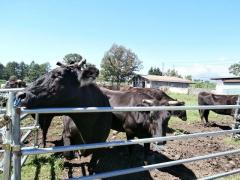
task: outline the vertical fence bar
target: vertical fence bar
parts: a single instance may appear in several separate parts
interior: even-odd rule
[[[35,148],[38,144],[38,130],[40,129],[36,128],[39,126],[39,115],[37,112],[35,115],[35,122],[36,120],[34,127],[35,127],[34,132],[34,143],[33,145]]]
[[[3,162],[3,179],[6,180],[10,179],[11,175],[11,142],[12,122],[10,121],[8,125],[7,123],[6,130],[6,136],[5,134],[6,139],[4,140],[5,148]],[[12,114],[12,110],[13,104],[15,93],[13,92],[9,92],[9,97],[7,103],[7,115],[11,116]]]
[[[239,109],[237,109],[239,108],[235,109],[234,116],[234,120],[233,129],[239,129],[240,127],[240,120],[239,113]],[[238,138],[239,140],[240,134],[240,133],[234,133],[233,136],[234,138]],[[240,95],[238,95],[236,103],[236,105],[239,105],[240,103]]]
[[[15,180],[21,180],[21,154],[20,137],[20,108],[14,108],[13,112],[12,125],[12,133],[13,131],[12,138],[12,144],[13,162],[13,174],[12,179]]]

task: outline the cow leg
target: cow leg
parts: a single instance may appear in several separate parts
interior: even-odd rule
[[[150,143],[144,143],[144,155],[145,159],[146,159],[148,155],[149,155],[151,151],[150,150]]]
[[[128,147],[129,155],[132,155],[132,150],[133,152],[134,145],[129,145]],[[128,140],[135,138],[134,137],[134,136],[127,134],[126,133],[127,139]]]
[[[63,152],[64,157],[69,160],[73,159],[74,157],[74,152],[72,151],[67,151]],[[63,136],[63,140],[64,146],[68,146],[72,145],[71,140],[69,136]]]
[[[71,139],[71,134],[70,125],[69,125],[71,121],[68,116],[63,116],[64,125],[62,139],[63,137],[63,142],[64,146],[68,146],[73,145],[73,141]],[[64,152],[63,153],[64,157],[69,160],[74,158],[74,152],[72,151],[66,151]]]
[[[47,133],[51,123],[53,116],[43,115],[40,114],[39,117],[39,124],[42,131],[42,141],[43,147],[46,147],[46,143]]]
[[[208,124],[209,123],[208,118],[209,114],[209,110],[205,110],[204,113],[205,124]]]
[[[202,123],[205,124],[204,113],[205,110],[201,110],[200,108],[199,113],[201,120]]]

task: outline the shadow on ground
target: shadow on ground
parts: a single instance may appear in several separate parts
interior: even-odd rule
[[[116,147],[104,150],[105,152],[99,157],[98,157],[96,166],[93,170],[95,174],[99,173],[130,168],[138,167],[142,166],[170,161],[172,160],[165,156],[157,152],[152,152],[153,155],[148,158],[144,162],[144,155],[143,146],[139,145],[136,145],[131,156],[129,155],[127,147]],[[183,165],[179,165],[177,166],[173,166],[168,168],[158,169],[158,171],[166,172],[180,179],[196,179],[195,175],[190,169]],[[150,171],[145,171],[138,173],[119,176],[109,178],[105,178],[111,180],[123,180],[127,179],[134,180],[151,180],[155,178],[151,176]],[[87,171],[89,163],[72,163],[68,162],[64,165],[68,170],[68,175],[70,179],[72,177],[72,173],[74,168],[79,168],[81,172],[81,175],[85,175],[89,173]]]

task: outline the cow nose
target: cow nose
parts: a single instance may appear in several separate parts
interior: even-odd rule
[[[26,97],[26,93],[24,92],[19,92],[18,94],[17,92],[16,99],[25,99]]]

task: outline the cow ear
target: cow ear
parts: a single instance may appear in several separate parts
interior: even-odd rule
[[[84,79],[95,78],[96,79],[97,78],[99,74],[99,70],[95,67],[94,66],[90,66],[82,70],[82,77],[80,77]]]

